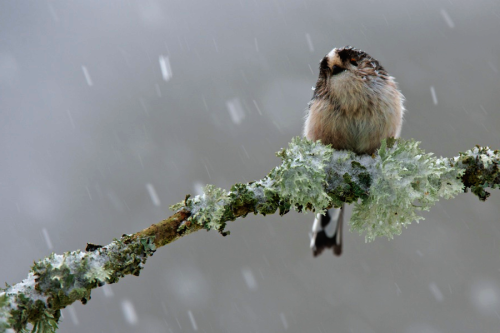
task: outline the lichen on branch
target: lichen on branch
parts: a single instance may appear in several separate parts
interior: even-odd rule
[[[250,213],[266,215],[278,212],[282,216],[292,209],[302,212],[312,211],[322,213],[327,209],[347,203],[355,203],[350,223],[352,229],[364,234],[368,242],[381,235],[391,238],[401,232],[409,223],[423,219],[418,213],[423,210],[428,210],[441,198],[449,199],[469,189],[483,201],[490,195],[485,188],[500,188],[499,152],[485,147],[477,147],[452,158],[437,158],[419,148],[414,140],[390,139],[383,141],[377,155],[360,155],[347,151],[336,151],[329,146],[302,138],[294,138],[287,148],[277,153],[283,162],[261,180],[244,184],[236,184],[228,191],[207,184],[202,195],[192,197],[188,196],[181,202],[170,207],[176,212],[171,217],[132,235],[125,235],[106,246],[88,244],[86,251],[67,252],[62,255],[53,254],[35,263],[24,281],[0,290],[0,333],[4,333],[9,328],[19,332],[26,332],[30,324],[32,332],[55,332],[60,318],[60,310],[78,300],[85,304],[90,298],[91,290],[107,283],[115,283],[126,274],[138,275],[149,257],[159,248],[195,231],[202,229],[219,231],[223,235],[227,235],[226,224]]]
[[[207,230],[214,229],[224,234],[226,223],[251,212],[265,215],[279,210],[281,216],[291,209],[301,212],[312,211],[322,213],[328,208],[338,207],[344,203],[355,203],[350,223],[352,229],[364,234],[367,241],[373,241],[378,235],[391,238],[412,222],[422,220],[419,211],[428,210],[441,198],[449,199],[469,188],[483,201],[489,194],[483,188],[488,187],[494,188],[499,186],[500,178],[498,169],[499,153],[488,148],[477,147],[453,158],[435,158],[432,153],[425,153],[414,140],[390,139],[383,141],[377,155],[358,155],[349,151],[336,151],[329,146],[302,138],[294,138],[288,147],[277,153],[283,163],[274,169],[262,180],[246,184],[235,184],[229,192],[208,184],[203,194],[186,200],[171,207],[174,210],[184,209],[193,212],[188,222],[198,224]]]
[[[7,328],[11,328],[18,332],[24,332],[27,328],[27,324],[32,324],[32,332],[55,332],[60,316],[60,309],[80,300],[85,305],[90,298],[91,290],[106,283],[114,283],[127,274],[138,275],[147,258],[155,252],[156,248],[152,237],[135,239],[130,235],[125,235],[120,239],[114,241],[106,246],[95,246],[92,251],[85,252],[79,251],[66,252],[62,255],[53,254],[35,263],[32,267],[27,279],[13,286],[9,286],[0,293],[0,332],[5,332]]]
[[[450,198],[463,191],[464,186],[460,179],[465,170],[453,168],[446,160],[436,158],[420,149],[416,141],[400,141],[397,145],[392,139],[387,142],[383,142],[371,168],[372,183],[370,187],[370,195],[359,202],[355,204],[350,223],[351,228],[365,234],[368,241],[372,241],[378,236],[385,236],[390,238],[401,233],[402,229],[412,222],[422,220],[422,216],[418,215],[418,211],[430,209],[441,197]]]

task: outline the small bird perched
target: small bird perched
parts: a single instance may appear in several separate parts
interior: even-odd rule
[[[403,103],[404,97],[399,90],[395,81],[376,60],[366,53],[349,46],[337,49],[336,47],[321,60],[319,70],[319,75],[312,99],[309,104],[304,130],[304,136],[311,140],[320,140],[324,144],[330,144],[336,150],[350,150],[358,154],[374,154],[380,146],[382,139],[399,136],[401,129],[404,110]],[[342,232],[344,205],[338,209],[331,209],[332,217],[327,210],[325,215],[317,214],[312,228],[311,241],[311,246],[314,256],[321,254],[325,248],[333,248],[333,253],[338,256],[342,253]]]

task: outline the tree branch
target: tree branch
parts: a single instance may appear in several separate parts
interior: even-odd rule
[[[147,259],[159,248],[184,236],[201,229],[215,229],[225,236],[230,233],[224,230],[227,223],[250,213],[266,215],[279,211],[280,216],[286,214],[289,210],[323,212],[330,207],[338,207],[343,203],[355,203],[350,223],[351,228],[365,234],[366,239],[370,241],[377,236],[393,237],[411,222],[423,219],[417,212],[430,209],[440,197],[450,198],[469,189],[483,201],[490,195],[484,188],[500,188],[499,152],[478,146],[454,158],[436,158],[420,149],[417,142],[391,139],[383,142],[376,156],[360,156],[348,151],[334,151],[331,147],[296,137],[289,146],[276,154],[283,160],[282,164],[274,169],[262,180],[245,184],[236,184],[228,191],[207,185],[202,195],[192,198],[187,195],[184,201],[171,207],[176,212],[171,217],[132,235],[125,235],[105,246],[88,244],[85,252],[79,251],[67,252],[62,255],[53,254],[35,263],[24,281],[0,290],[0,333],[10,328],[18,332],[26,331],[29,324],[33,332],[55,332],[60,316],[60,310],[78,300],[85,304],[90,298],[91,290],[107,283],[116,283],[122,277],[129,274],[138,276]]]

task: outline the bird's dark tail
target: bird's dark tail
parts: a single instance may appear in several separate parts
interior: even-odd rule
[[[325,215],[317,214],[312,228],[310,245],[315,257],[321,254],[325,248],[333,248],[333,253],[338,256],[340,256],[342,252],[342,232],[343,222],[344,204],[340,209],[332,209],[327,211]]]

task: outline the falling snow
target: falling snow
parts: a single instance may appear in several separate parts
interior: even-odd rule
[[[177,304],[192,308],[207,306],[211,295],[211,289],[205,274],[202,269],[194,265],[187,265],[185,266],[177,266],[175,270],[169,269],[165,269],[162,279],[164,290],[174,296],[172,299]]]
[[[306,38],[308,46],[310,52],[314,52],[314,47],[311,37],[309,33],[306,33]]]
[[[152,201],[155,206],[160,206],[161,204],[160,200],[154,187],[151,183],[147,183],[146,186],[147,190]]]
[[[86,81],[88,85],[89,86],[93,86],[93,83],[90,75],[88,70],[86,66],[83,66],[81,67]]]
[[[128,324],[133,325],[137,324],[138,320],[138,319],[134,306],[132,302],[128,300],[124,300],[121,304],[123,315]]]
[[[288,328],[288,323],[286,317],[284,313],[280,313],[280,318],[282,322],[284,329],[287,330]]]
[[[77,326],[79,325],[79,321],[77,316],[76,311],[74,306],[71,306],[67,307],[67,313],[68,311],[72,322],[75,326]]]
[[[473,283],[471,288],[470,295],[470,299],[472,304],[480,314],[486,315],[497,314],[500,310],[500,289],[497,282],[492,280],[478,280]]]
[[[114,296],[114,293],[112,288],[111,285],[107,284],[105,284],[105,285],[101,287],[102,293],[103,291],[104,296],[109,298]]]
[[[167,82],[172,78],[172,73],[169,57],[160,55],[162,56],[159,56],[159,62],[162,75],[164,81]]]
[[[233,123],[238,125],[242,122],[245,117],[245,113],[242,105],[239,98],[233,98],[233,99],[226,101],[226,106],[229,112],[231,119]]]
[[[262,115],[262,112],[259,106],[260,105],[258,105],[256,100],[252,100],[253,103],[255,107],[259,114],[260,115]]]
[[[54,249],[53,248],[53,247],[50,237],[46,228],[42,228],[42,232],[48,248],[50,250]]]
[[[189,318],[193,329],[194,331],[198,331],[198,327],[193,314],[191,310],[189,310],[188,313]]]
[[[454,28],[455,26],[455,25],[448,13],[445,9],[441,9],[440,13],[441,13],[442,16],[449,28]]]
[[[431,94],[434,105],[438,105],[438,101],[434,86],[431,86],[430,89]]]
[[[435,298],[438,302],[442,302],[444,298],[442,293],[440,289],[439,290],[438,286],[433,282],[429,284],[429,288]]]
[[[257,283],[254,275],[250,268],[242,268],[242,274],[245,282],[249,290],[256,290],[257,288]]]

